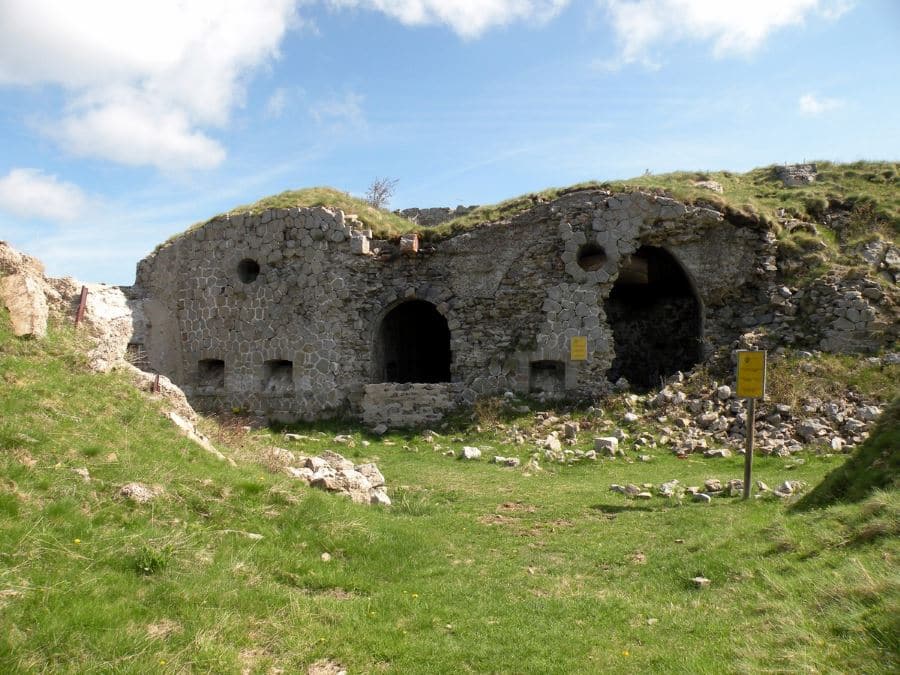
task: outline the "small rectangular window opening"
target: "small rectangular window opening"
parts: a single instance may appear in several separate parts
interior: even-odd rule
[[[565,364],[561,361],[545,360],[531,362],[530,367],[529,390],[533,393],[562,393],[565,389]]]
[[[208,390],[219,390],[224,389],[225,383],[225,364],[223,360],[217,359],[203,359],[198,362],[198,386],[203,389]]]
[[[292,361],[286,360],[271,360],[264,363],[263,386],[263,392],[273,394],[283,394],[293,392],[294,388],[293,379],[293,365]]]

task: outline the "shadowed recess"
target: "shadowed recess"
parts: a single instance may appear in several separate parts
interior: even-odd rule
[[[411,383],[428,383],[449,382],[451,357],[449,328],[446,320],[430,302],[414,300],[399,305],[390,311],[383,319],[375,346],[378,380],[384,382]]]

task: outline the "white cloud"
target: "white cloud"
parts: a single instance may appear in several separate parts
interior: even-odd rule
[[[800,113],[809,116],[816,116],[843,106],[843,101],[832,98],[820,98],[812,94],[805,94],[799,98],[798,104]]]
[[[44,174],[40,169],[26,168],[16,168],[0,179],[0,209],[20,217],[52,220],[71,221],[80,216],[87,203],[85,195],[76,185],[58,180],[56,176]]]
[[[828,19],[836,19],[849,9],[850,5],[843,0],[597,0],[609,16],[620,50],[618,58],[600,65],[606,67],[617,67],[631,63],[654,66],[652,51],[656,47],[684,41],[697,41],[711,43],[715,57],[745,56],[757,50],[772,33],[789,26],[801,24],[810,14],[817,13]]]
[[[178,107],[166,107],[152,96],[142,95],[129,87],[116,92],[105,92],[100,96],[85,97],[72,104],[63,119],[47,128],[47,133],[58,140],[64,148],[75,155],[97,157],[132,166],[155,166],[163,171],[213,168],[224,160],[226,152],[220,144],[192,126],[192,120],[188,112]]]
[[[329,5],[336,8],[364,8],[382,12],[406,25],[413,26],[443,24],[448,26],[463,38],[476,38],[491,28],[519,21],[541,23],[550,20],[569,4],[569,0],[328,0]]]
[[[294,19],[294,0],[225,0],[216,3],[175,0],[82,0],[73,3],[50,0],[4,0],[0,5],[0,85],[59,85],[68,93],[68,109],[53,135],[74,152],[132,164],[166,165],[172,168],[212,167],[225,157],[224,149],[203,132],[210,127],[225,127],[234,108],[242,103],[245,80],[253,70],[277,57],[279,43]],[[156,158],[149,148],[155,145],[163,158]]]
[[[318,124],[328,126],[334,129],[353,129],[360,130],[365,129],[367,125],[362,105],[364,99],[362,95],[352,92],[348,92],[341,97],[323,100],[309,107],[309,113]]]

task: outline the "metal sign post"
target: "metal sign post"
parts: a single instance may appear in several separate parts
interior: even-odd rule
[[[82,286],[81,291],[78,308],[76,314],[74,324],[76,327],[80,324],[83,319],[86,307],[87,298],[88,294],[88,289],[86,286]]]
[[[751,492],[753,445],[754,445],[756,399],[764,397],[766,380],[766,351],[737,350],[736,396],[747,399],[746,442],[743,493],[743,499],[749,499]]]

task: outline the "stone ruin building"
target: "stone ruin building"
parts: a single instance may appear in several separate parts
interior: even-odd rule
[[[684,204],[663,196],[592,189],[572,192],[511,217],[433,242],[406,235],[398,241],[377,240],[355,217],[323,207],[276,209],[220,216],[173,239],[138,264],[135,286],[127,290],[134,313],[130,350],[141,357],[144,367],[166,375],[182,387],[195,407],[208,411],[239,409],[282,421],[348,414],[370,423],[397,426],[433,423],[451,409],[481,396],[508,392],[556,397],[601,394],[622,377],[635,389],[649,389],[677,371],[691,368],[756,328],[777,335],[783,344],[801,344],[813,330],[815,339],[856,348],[883,319],[876,300],[849,289],[864,301],[854,316],[818,315],[776,282],[776,238],[768,225],[754,219]],[[803,314],[807,324],[800,333],[795,320]],[[586,343],[586,353],[578,354],[572,343]]]

